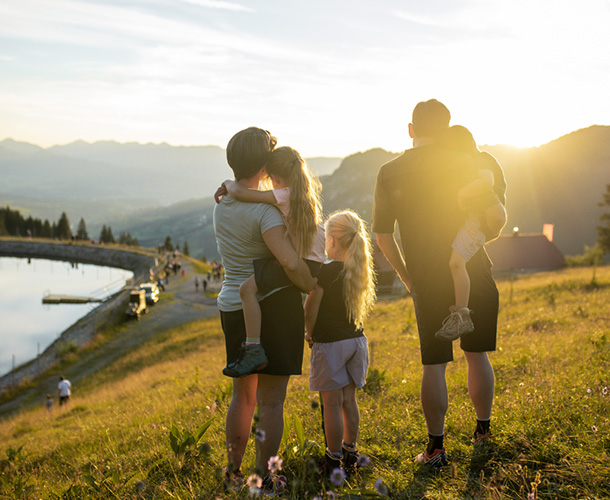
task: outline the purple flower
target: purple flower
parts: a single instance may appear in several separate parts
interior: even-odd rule
[[[341,469],[339,468],[335,468],[337,469],[334,469],[330,476],[330,478],[331,482],[337,486],[341,486],[345,480],[346,476],[345,472]]]
[[[531,493],[528,493],[528,500],[535,500],[535,494],[533,492],[529,492]]]
[[[335,500],[336,496],[334,492],[332,491],[327,491],[326,494],[327,499],[330,500]]]
[[[145,489],[146,485],[145,481],[141,480],[142,481],[137,481],[135,484],[136,490],[139,494],[140,493]]]
[[[382,478],[381,477],[376,480],[376,481],[374,486],[378,493],[385,496],[388,492],[386,485],[384,483]]]
[[[270,471],[270,472],[274,473],[281,470],[283,461],[277,456],[271,456],[268,462],[268,467]]]
[[[255,433],[255,439],[261,443],[265,441],[266,435],[265,431],[261,429],[257,429]]]
[[[365,455],[360,455],[357,460],[357,467],[368,467],[370,464],[370,459]]]

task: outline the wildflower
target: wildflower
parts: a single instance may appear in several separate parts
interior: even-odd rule
[[[217,403],[215,402],[214,402],[211,407],[211,412],[214,413],[217,407]]]
[[[268,467],[271,473],[274,473],[281,470],[283,461],[277,456],[271,456],[268,462]]]
[[[609,394],[608,393],[608,387],[604,387],[602,390],[602,394],[605,395]]]
[[[404,379],[400,382],[403,384],[406,384],[407,380],[406,382],[406,379]]]
[[[257,497],[261,495],[261,489],[256,487],[250,487],[249,490],[249,496],[257,498],[255,497]]]
[[[376,480],[374,487],[380,495],[387,495],[388,491],[386,486],[381,477]]]
[[[345,472],[342,469],[338,468],[334,469],[330,476],[330,478],[331,482],[337,486],[341,486],[345,480],[346,476]]]
[[[588,393],[586,394],[591,394],[591,392],[592,392],[590,388],[588,388],[586,392]]]
[[[327,491],[326,494],[327,500],[335,500],[336,496],[334,492],[332,491]]]
[[[145,489],[146,485],[145,481],[141,480],[135,483],[135,487],[137,492],[140,493]]]
[[[357,467],[368,467],[370,464],[370,459],[365,455],[360,455],[358,458],[357,463]]]
[[[153,422],[152,427],[153,430],[156,429],[156,426]]]
[[[316,496],[312,499],[315,500],[322,500],[322,497],[318,496]]]
[[[529,492],[531,493],[528,493],[528,500],[535,500],[535,494],[533,492]]]
[[[598,430],[598,428],[594,425],[592,425],[592,430],[593,432],[597,432]]]
[[[261,429],[257,429],[255,433],[255,439],[261,443],[262,443],[265,441],[266,435],[265,431]]]
[[[252,474],[247,478],[246,483],[247,484],[249,488],[261,488],[262,486],[262,478],[256,474]]]

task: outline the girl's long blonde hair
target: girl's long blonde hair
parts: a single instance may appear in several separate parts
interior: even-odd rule
[[[346,210],[333,213],[325,224],[327,237],[332,236],[340,247],[346,250],[346,256],[344,262],[344,295],[346,308],[349,319],[355,323],[358,328],[362,327],[365,319],[373,307],[376,299],[375,282],[375,273],[373,264],[372,247],[370,238],[364,221],[352,210]]]
[[[319,181],[311,172],[299,153],[291,147],[284,146],[274,150],[270,155],[266,168],[268,174],[276,175],[285,180],[290,187],[290,207],[287,219],[289,229],[294,238],[297,254],[302,258],[310,253],[322,213],[320,197],[321,191],[321,185]]]

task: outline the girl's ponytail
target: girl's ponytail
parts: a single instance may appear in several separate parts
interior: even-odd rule
[[[347,251],[344,263],[344,295],[346,308],[349,318],[355,323],[358,328],[362,328],[365,318],[372,309],[376,299],[375,282],[375,274],[373,263],[371,242],[364,221],[354,212],[350,210],[345,210],[332,215],[326,223],[326,230],[328,234],[333,236],[339,245]]]
[[[287,222],[294,239],[297,252],[302,258],[310,253],[317,230],[317,226],[320,224],[322,211],[320,199],[321,185],[318,179],[313,176],[306,163],[297,151],[289,147],[279,147],[272,152],[267,166],[267,173],[277,175],[287,181],[290,186],[290,208],[287,218]]]

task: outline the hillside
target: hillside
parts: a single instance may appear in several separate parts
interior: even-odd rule
[[[610,342],[604,332],[610,295],[610,267],[598,268],[597,283],[591,283],[591,269],[574,269],[519,277],[500,283],[499,349],[490,355],[497,380],[490,443],[470,444],[475,421],[467,390],[466,360],[456,346],[456,360],[447,367],[449,402],[445,444],[451,465],[436,473],[417,466],[412,459],[421,452],[427,438],[419,396],[421,368],[412,299],[408,297],[379,302],[366,324],[372,363],[364,390],[357,391],[361,418],[358,446],[372,461],[341,486],[322,481],[313,467],[324,454],[318,394],[308,390],[309,361],[307,348],[301,376],[291,377],[285,408],[288,425],[281,445],[282,473],[287,476],[289,488],[282,498],[297,500],[318,498],[463,499],[534,499],[541,500],[604,499],[610,497],[610,468],[608,464]],[[231,381],[221,375],[225,353],[219,317],[207,318],[191,285],[182,296],[172,288],[144,319],[101,330],[98,345],[65,354],[65,362],[51,377],[34,384],[39,393],[19,413],[0,419],[0,439],[3,445],[0,467],[0,498],[130,499],[251,499],[247,488],[226,494],[222,491],[222,470],[226,464],[224,425],[231,392]],[[44,394],[55,389],[59,372],[74,382],[70,405],[48,412],[43,406]],[[245,477],[254,472],[254,434],[249,442],[243,466]],[[389,492],[386,498],[376,494],[375,484],[380,478]],[[190,437],[209,422],[200,443]],[[170,283],[193,284],[191,273]],[[139,342],[120,350],[122,339],[131,342],[134,336]]]

